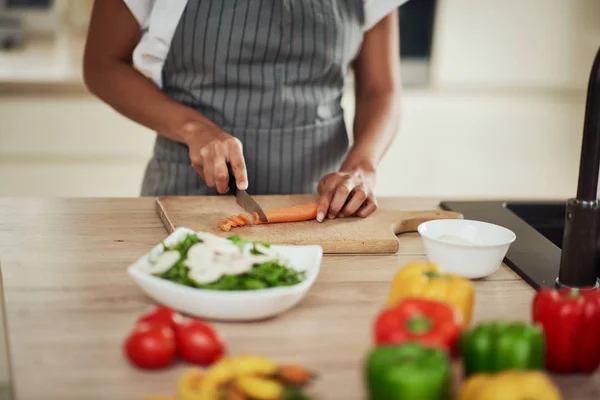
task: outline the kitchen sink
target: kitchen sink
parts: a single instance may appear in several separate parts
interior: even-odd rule
[[[516,235],[516,239],[509,249],[505,260],[506,264],[518,274],[529,284],[535,288],[554,286],[559,273],[563,235],[565,227],[566,201],[533,202],[523,201],[443,201],[440,206],[444,209],[461,213],[465,219],[479,220],[500,225],[512,230]]]

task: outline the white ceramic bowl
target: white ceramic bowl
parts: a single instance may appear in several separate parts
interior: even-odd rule
[[[318,246],[271,246],[281,257],[287,261],[289,266],[297,270],[306,271],[305,280],[298,284],[293,286],[244,291],[222,291],[201,289],[184,286],[146,273],[151,253],[154,257],[162,251],[162,245],[158,244],[151,252],[146,254],[128,268],[128,274],[145,293],[159,303],[186,314],[202,318],[226,321],[247,321],[264,319],[278,315],[297,305],[305,296],[315,281],[319,273],[322,256],[322,248]],[[179,228],[164,240],[166,244],[177,242],[190,233],[195,231],[185,228]]]
[[[500,266],[511,244],[516,239],[516,235],[510,230],[499,225],[478,221],[458,219],[447,219],[445,220],[434,220],[423,223],[418,226],[418,231],[422,238],[429,261],[436,264],[446,271],[466,278],[475,279],[487,276],[495,272]]]

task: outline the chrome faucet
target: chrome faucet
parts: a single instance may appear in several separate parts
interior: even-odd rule
[[[597,197],[600,166],[600,48],[596,55],[591,72],[588,86],[580,165],[577,192],[576,198],[567,200],[561,260],[557,285],[566,287],[581,288],[598,286],[600,275],[599,255],[600,251],[600,204]]]

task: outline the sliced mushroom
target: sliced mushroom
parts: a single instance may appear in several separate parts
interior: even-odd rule
[[[155,262],[151,266],[149,272],[153,274],[162,274],[170,269],[180,260],[181,256],[179,252],[174,250],[164,252],[157,257]]]
[[[214,256],[214,251],[209,247],[203,243],[198,243],[188,248],[187,259],[195,262],[207,264],[213,262]]]
[[[189,278],[196,282],[200,284],[208,284],[212,283],[216,281],[223,276],[227,272],[223,266],[215,265],[214,264],[201,268],[194,268],[194,266],[191,267],[188,274]]]
[[[225,270],[226,274],[238,275],[246,273],[250,271],[255,263],[254,263],[252,259],[244,258],[233,260],[226,264]]]
[[[222,238],[209,232],[196,232],[196,236],[201,240],[206,241],[214,240],[216,237],[216,239],[220,239]]]
[[[240,255],[242,253],[241,248],[231,242],[227,243],[227,244],[223,243],[217,244],[212,247],[215,253],[220,254],[236,255]]]

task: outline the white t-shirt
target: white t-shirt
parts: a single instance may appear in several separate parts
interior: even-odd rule
[[[162,88],[162,70],[176,29],[188,0],[123,0],[126,4],[140,25],[143,33],[142,37],[133,54],[134,66],[158,86]],[[378,22],[395,9],[408,0],[363,0],[365,9],[365,31],[369,30]]]

